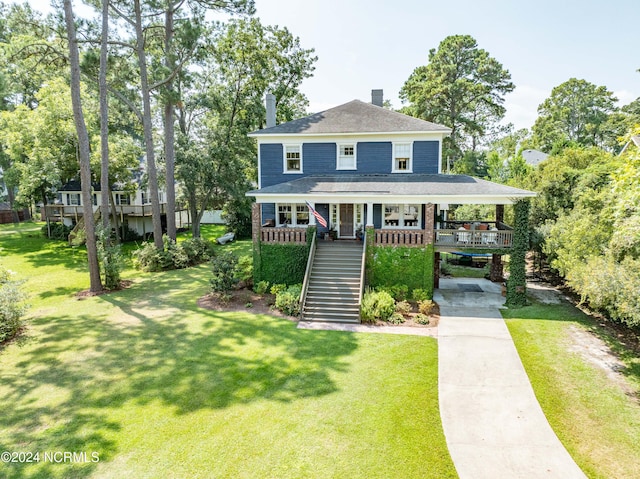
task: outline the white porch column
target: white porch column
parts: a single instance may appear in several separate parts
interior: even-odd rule
[[[374,226],[373,215],[373,203],[367,203],[367,212],[366,217],[367,215],[366,222],[366,227],[372,227]]]
[[[309,226],[316,226],[316,218],[309,210]],[[314,210],[315,210],[315,202],[313,202],[309,201],[309,203]]]

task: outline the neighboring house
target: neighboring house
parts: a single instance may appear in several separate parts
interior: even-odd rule
[[[526,163],[532,166],[538,166],[542,161],[546,160],[549,155],[541,151],[532,149],[526,149],[522,151],[522,156]]]
[[[115,184],[111,186],[112,191],[114,208],[121,224],[124,224],[141,236],[146,237],[153,232],[152,207],[148,190],[139,187],[133,192],[126,191],[122,185]],[[83,211],[81,185],[80,181],[70,181],[58,190],[58,197],[55,203],[44,207],[44,218],[48,221],[61,222],[68,226],[74,226],[81,222]],[[98,211],[102,200],[102,191],[99,183],[92,183],[92,201],[94,214]],[[160,189],[159,193],[163,230],[166,228],[166,197],[164,189]],[[180,209],[176,213],[176,223],[179,228],[188,224],[187,212]]]
[[[625,152],[630,151],[630,149],[634,147],[636,148],[640,148],[640,135],[632,135],[630,139],[624,146],[622,150],[620,151],[619,155],[623,155]]]
[[[253,214],[254,267],[256,281],[296,283],[306,278],[303,288],[303,319],[356,321],[365,270],[367,282],[372,285],[406,284],[411,289],[425,289],[430,296],[438,282],[439,252],[466,250],[509,252],[514,231],[502,223],[503,205],[536,195],[531,192],[463,175],[442,174],[442,140],[452,132],[449,128],[382,108],[382,93],[375,89],[371,95],[377,105],[356,100],[313,115],[276,126],[272,95],[267,98],[267,128],[251,133],[258,143],[258,189],[246,193],[256,199]],[[493,222],[446,221],[450,204],[496,204],[496,218]],[[366,230],[365,248],[355,240]],[[312,207],[327,225],[323,227],[307,205]],[[334,243],[323,238],[337,238]]]

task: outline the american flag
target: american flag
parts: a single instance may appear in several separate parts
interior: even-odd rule
[[[327,226],[327,222],[320,213],[317,212],[311,205],[308,201],[306,203],[310,211],[317,220],[318,223],[322,226],[326,228]]]

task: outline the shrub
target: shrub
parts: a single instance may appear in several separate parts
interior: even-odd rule
[[[283,284],[273,284],[270,289],[270,293],[276,295],[281,292],[285,291],[287,289],[287,285]]]
[[[395,310],[395,302],[389,293],[385,291],[372,291],[367,289],[363,298],[361,306],[361,317],[364,322],[375,322],[378,320],[386,320],[391,317]]]
[[[230,199],[223,208],[222,217],[231,231],[235,233],[237,239],[248,238],[251,236],[252,227],[251,210],[252,200],[242,195],[242,196]]]
[[[201,238],[188,238],[177,245],[184,253],[187,258],[189,264],[192,265],[200,264],[209,260],[213,257],[213,247],[212,243]]]
[[[418,309],[421,314],[428,315],[433,313],[435,308],[435,303],[431,300],[421,300],[423,301],[418,301]]]
[[[405,317],[401,314],[397,312],[394,312],[386,321],[392,324],[401,324],[405,322]]]
[[[429,294],[427,290],[419,288],[417,288],[412,291],[412,299],[417,302],[420,301],[428,300],[429,298]]]
[[[104,286],[108,289],[117,289],[120,285],[121,273],[123,266],[123,259],[120,244],[115,244],[101,224],[96,225],[97,239],[97,251],[100,264],[100,270]]]
[[[121,238],[121,242],[130,242],[137,241],[142,239],[142,235],[139,234],[136,230],[129,227],[128,223],[123,223],[125,224],[120,225],[119,231]]]
[[[431,322],[429,316],[422,313],[417,313],[413,318],[414,321],[419,324],[423,325],[427,325]]]
[[[447,263],[446,262],[442,262],[440,266],[440,271],[441,275],[449,276],[452,275],[452,270],[451,266]]]
[[[192,238],[179,243],[174,242],[165,235],[163,238],[164,251],[158,250],[153,242],[145,242],[142,247],[132,253],[134,264],[137,268],[146,271],[160,271],[170,269],[180,269],[207,261],[212,257],[212,247],[211,243],[199,238]]]
[[[154,243],[146,242],[139,248],[131,253],[134,265],[139,269],[150,272],[151,271],[162,271],[167,263],[173,264],[169,257],[163,252],[157,249]]]
[[[300,313],[300,296],[302,285],[296,284],[289,287],[276,294],[275,307],[284,313],[291,316],[298,316]]]
[[[390,287],[385,288],[391,295],[395,301],[404,301],[408,296],[408,286],[404,284],[395,284]]]
[[[238,264],[236,270],[236,276],[238,280],[244,282],[247,287],[251,287],[253,283],[253,259],[248,256],[244,256],[239,258]]]
[[[13,273],[0,266],[0,343],[10,339],[17,333],[22,324],[22,317],[28,307],[24,303],[26,296],[20,289],[21,282],[10,279]]]
[[[254,290],[257,294],[262,295],[266,293],[268,291],[269,285],[268,281],[259,281],[258,283],[254,285]]]
[[[411,304],[406,301],[401,301],[396,303],[395,308],[395,312],[405,316],[409,314],[412,310],[412,308]]]
[[[48,230],[46,223],[41,229],[42,235],[51,239],[58,240],[62,240],[66,241],[70,232],[73,228],[65,225],[62,223],[50,223],[49,227],[52,234],[48,235],[49,228]]]
[[[235,274],[238,261],[237,255],[230,251],[226,251],[221,254],[216,256],[212,261],[212,268],[213,276],[210,281],[212,291],[217,292],[227,292],[233,289],[233,288],[238,281]]]

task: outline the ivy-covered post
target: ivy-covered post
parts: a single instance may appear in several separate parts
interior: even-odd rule
[[[365,228],[366,254],[365,263],[365,284],[371,284],[372,280],[373,270],[374,250],[375,244],[375,227],[372,225],[367,225]]]
[[[252,238],[253,254],[254,284],[262,281],[262,277],[261,264],[262,266],[261,255],[261,207],[259,203],[252,203]]]
[[[506,303],[508,307],[521,307],[527,305],[526,292],[526,272],[525,265],[526,254],[529,248],[529,214],[530,204],[528,200],[525,199],[517,201],[514,205],[514,233],[509,266],[510,274],[507,282]]]

